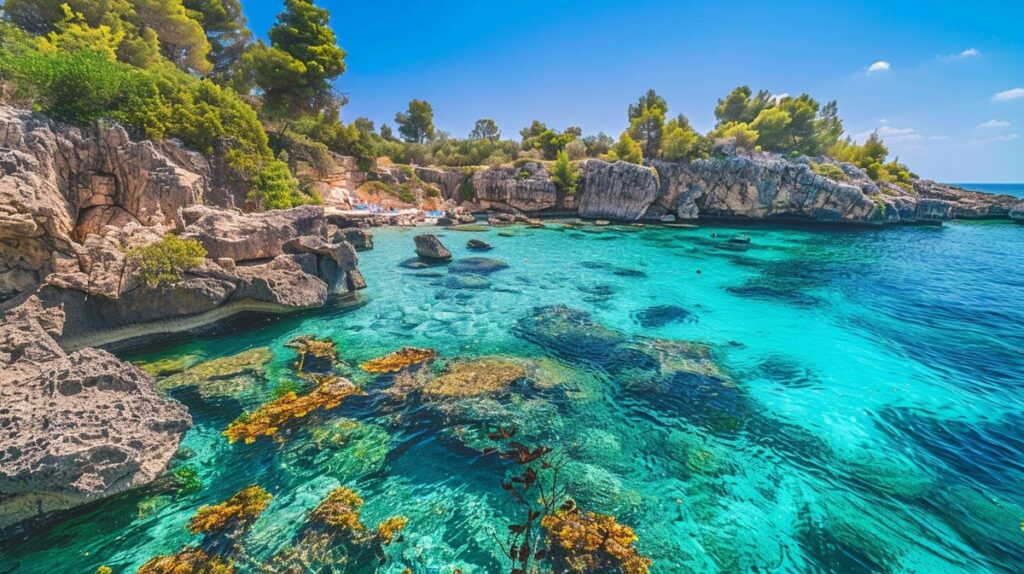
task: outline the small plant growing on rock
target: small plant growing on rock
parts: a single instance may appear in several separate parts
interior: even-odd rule
[[[810,162],[809,166],[814,173],[821,176],[838,181],[845,181],[849,179],[845,172],[838,166],[833,164],[825,163]]]
[[[397,351],[381,357],[367,361],[361,364],[360,368],[369,373],[380,374],[394,373],[399,372],[411,366],[427,362],[433,360],[437,355],[436,350],[410,347],[405,347]]]
[[[169,233],[159,241],[143,247],[133,248],[128,252],[129,257],[137,263],[140,278],[152,287],[178,281],[183,273],[197,267],[202,264],[207,255],[205,248],[198,241],[191,239],[182,239]]]
[[[339,377],[322,377],[317,387],[308,393],[300,395],[292,391],[287,392],[278,398],[264,405],[252,413],[246,413],[231,423],[223,433],[231,443],[241,440],[250,445],[261,436],[273,436],[281,426],[296,419],[304,418],[317,409],[328,410],[335,408],[346,398],[361,391],[350,382]]]

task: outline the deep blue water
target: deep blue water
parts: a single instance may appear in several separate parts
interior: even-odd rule
[[[184,356],[191,363],[267,346],[274,356],[262,375],[250,376],[240,388],[184,387],[170,392],[190,408],[196,423],[185,439],[187,463],[198,469],[203,485],[198,493],[183,495],[136,493],[77,512],[54,527],[0,547],[0,568],[18,561],[17,573],[92,572],[102,564],[130,573],[149,557],[197,541],[183,527],[199,505],[222,501],[246,484],[259,483],[275,498],[243,542],[256,560],[288,547],[305,516],[334,486],[347,485],[364,496],[364,520],[371,525],[395,513],[410,518],[404,540],[389,547],[383,573],[508,572],[494,539],[518,514],[500,484],[512,469],[483,453],[487,429],[515,423],[524,440],[548,445],[567,460],[563,480],[581,508],[614,515],[634,529],[655,573],[704,572],[1019,572],[1024,561],[1024,256],[1024,225],[982,222],[871,230],[786,229],[767,227],[512,229],[470,233],[438,231],[458,260],[475,255],[463,245],[476,236],[496,247],[486,254],[509,265],[489,274],[459,273],[465,265],[415,270],[399,265],[413,254],[413,230],[375,230],[376,249],[359,255],[369,285],[359,306],[330,308],[300,317],[244,324],[228,332],[142,350],[126,357],[143,363]],[[236,416],[265,402],[281,381],[294,381],[286,342],[307,333],[336,340],[346,374],[367,387],[367,394],[251,445],[229,444],[220,433]],[[409,344],[439,350],[435,372],[458,357],[511,356],[535,368],[528,382],[499,395],[466,399],[392,398],[386,392],[393,380],[361,374],[356,364]],[[696,361],[671,340],[708,344],[712,363]],[[566,306],[577,321],[547,329],[559,317],[545,306]],[[752,237],[749,248],[725,241],[738,232]]]

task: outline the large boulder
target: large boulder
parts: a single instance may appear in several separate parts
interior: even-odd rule
[[[451,252],[442,244],[439,238],[432,234],[422,234],[414,237],[417,255],[425,259],[442,260],[450,260],[452,256]]]
[[[211,258],[229,258],[239,262],[254,260],[270,259],[284,253],[283,247],[288,241],[301,236],[326,236],[327,224],[323,208],[315,206],[303,206],[290,209],[247,214],[236,210],[212,208],[204,206],[194,206],[182,210],[181,215],[187,225],[181,237],[194,239],[202,243]]]
[[[0,412],[0,498],[0,528],[55,511],[64,510],[149,483],[165,469],[192,420],[183,405],[159,395],[150,376],[105,351],[88,348],[66,355],[39,321],[23,315],[6,317],[0,328],[0,395],[4,396]]]
[[[579,193],[580,198],[579,213],[582,217],[610,219],[624,221],[635,221],[641,219],[658,196],[658,184],[657,173],[649,168],[621,161],[610,164],[600,160],[589,160],[584,164]]]

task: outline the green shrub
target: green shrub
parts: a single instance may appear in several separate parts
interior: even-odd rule
[[[409,181],[400,185],[398,193],[398,199],[404,203],[410,204],[414,204],[417,202],[417,198],[413,190],[413,186]]]
[[[377,180],[372,180],[366,182],[360,186],[360,189],[372,193],[385,193],[393,195],[397,195],[397,189],[393,185]]]
[[[195,268],[202,264],[207,254],[205,248],[197,241],[193,239],[182,239],[174,235],[168,234],[159,241],[143,247],[134,248],[129,251],[129,257],[136,261],[138,265],[140,278],[152,287],[178,281],[181,277],[182,273]]]
[[[426,187],[424,192],[427,197],[432,198],[439,198],[441,195],[441,191],[434,187],[430,186]]]
[[[563,150],[558,153],[551,172],[551,179],[558,190],[566,195],[574,195],[578,187],[580,175],[578,167],[571,162],[566,151]]]
[[[844,171],[838,166],[834,164],[824,163],[810,162],[809,167],[815,174],[838,181],[844,181],[848,180],[848,177]]]
[[[195,467],[191,465],[184,465],[173,470],[173,474],[176,478],[179,484],[178,493],[183,495],[192,494],[198,492],[202,489],[202,482]]]
[[[282,158],[270,162],[252,179],[252,186],[249,193],[249,200],[255,202],[260,208],[269,210],[278,209],[286,209],[306,203],[298,192],[298,186],[297,182],[289,170],[287,163]],[[283,152],[281,156],[287,157]]]

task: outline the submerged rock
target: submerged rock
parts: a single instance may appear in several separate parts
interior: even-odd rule
[[[436,260],[449,260],[453,257],[451,253],[434,234],[422,234],[414,237],[414,241],[416,246],[416,254],[422,258]]]
[[[698,319],[693,313],[681,307],[673,305],[661,305],[657,306],[649,307],[634,314],[634,317],[638,324],[646,328],[659,328],[672,323],[681,322],[694,322]]]
[[[470,239],[467,243],[467,248],[477,251],[488,251],[492,249],[492,246],[488,243],[482,240],[476,239]]]
[[[559,355],[572,359],[599,362],[606,362],[618,352],[625,339],[620,333],[613,331],[594,321],[589,313],[562,305],[535,307],[530,315],[519,320],[514,328],[517,335]]]
[[[527,369],[523,364],[505,359],[491,357],[468,361],[455,362],[448,366],[446,372],[430,380],[424,387],[424,393],[428,395],[452,397],[463,397],[476,396],[504,391],[511,385],[527,376]]]
[[[0,327],[0,429],[0,528],[50,512],[68,509],[150,483],[165,469],[192,420],[183,405],[159,395],[149,375],[105,351],[88,348],[66,355],[36,321],[8,321]]]
[[[338,361],[337,346],[333,340],[328,338],[320,338],[310,335],[305,335],[294,338],[284,346],[294,349],[300,357],[294,364],[296,371],[300,374],[326,374],[331,372]]]
[[[360,368],[367,372],[378,374],[396,373],[414,365],[418,365],[431,361],[438,356],[434,349],[425,349],[410,347],[405,347],[399,350],[384,356],[361,363]]]
[[[254,383],[263,380],[264,371],[272,356],[270,349],[265,346],[248,350],[232,356],[210,360],[194,366],[182,372],[163,379],[157,383],[160,388],[166,390],[189,386],[197,388],[201,396],[208,398],[215,397],[235,396],[240,392],[252,387]]]
[[[482,257],[470,257],[457,260],[448,267],[449,273],[463,273],[483,275],[488,275],[509,268],[508,264],[500,260]]]

